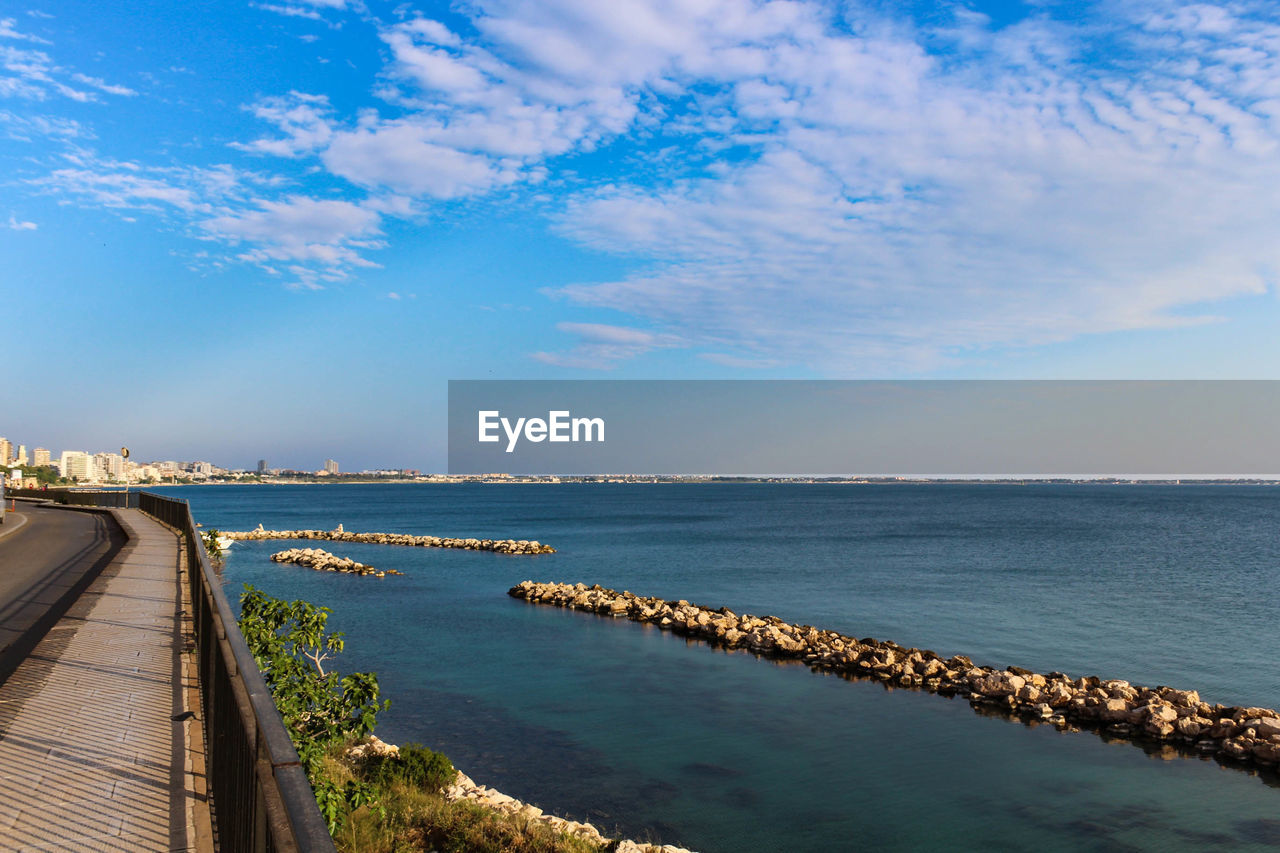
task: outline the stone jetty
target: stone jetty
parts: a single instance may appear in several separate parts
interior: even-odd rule
[[[388,575],[401,575],[402,573],[394,569],[378,570],[371,566],[357,562],[349,558],[342,558],[321,549],[303,549],[295,548],[275,553],[269,558],[275,562],[295,564],[319,571],[330,571],[382,578]]]
[[[260,524],[255,530],[222,532],[222,536],[235,541],[251,541],[285,539],[320,540],[324,541],[345,542],[488,551],[505,554],[524,555],[556,553],[554,548],[534,540],[503,540],[441,537],[409,534],[369,532],[364,533],[344,531],[342,524],[333,530],[267,530]]]
[[[1205,703],[1195,690],[1136,686],[1126,681],[1088,676],[1074,679],[1061,672],[1042,674],[1015,667],[1000,670],[975,664],[962,654],[945,658],[933,652],[868,638],[858,639],[806,625],[793,625],[771,616],[738,615],[726,608],[710,609],[681,600],[671,601],[582,584],[540,583],[526,579],[508,593],[522,600],[626,618],[730,648],[742,648],[763,656],[799,660],[816,670],[881,680],[886,683],[963,697],[976,707],[1078,730],[1082,727],[1133,740],[1153,742],[1215,757],[1225,762],[1273,766],[1280,763],[1280,712],[1270,709]]]
[[[454,781],[443,789],[442,794],[449,801],[464,800],[483,807],[544,824],[560,832],[578,837],[613,853],[693,853],[687,849],[670,845],[654,845],[627,840],[610,839],[589,823],[573,821],[550,814],[546,814],[539,808],[486,786],[478,784],[461,771],[457,771]],[[373,734],[359,743],[348,748],[345,753],[348,760],[355,761],[365,760],[368,756],[399,757],[399,747],[382,741]]]

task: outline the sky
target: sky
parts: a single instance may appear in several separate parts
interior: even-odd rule
[[[136,457],[316,468],[331,456],[346,470],[375,467],[445,468],[447,379],[1077,378],[1280,379],[1275,285],[1280,248],[1280,9],[1273,3],[847,3],[699,0],[406,3],[312,0],[31,4],[0,0],[0,328],[5,329],[0,431],[17,444],[96,451],[130,445]]]

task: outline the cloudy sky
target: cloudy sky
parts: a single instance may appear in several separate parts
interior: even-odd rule
[[[31,446],[100,450],[130,443],[141,456],[316,467],[328,455],[344,465],[443,468],[448,378],[1278,378],[1276,275],[1280,257],[1280,14],[1274,4],[752,2],[748,0],[480,0],[447,4],[304,0],[25,4],[4,0],[0,5],[0,310],[6,344],[0,432]]]

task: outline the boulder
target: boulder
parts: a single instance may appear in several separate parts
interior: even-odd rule
[[[1125,722],[1129,720],[1130,707],[1124,699],[1113,698],[1103,701],[1098,708],[1098,718],[1105,722]]]

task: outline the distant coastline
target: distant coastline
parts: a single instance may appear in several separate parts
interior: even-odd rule
[[[902,485],[988,485],[1011,486],[1060,485],[1271,486],[1280,486],[1280,477],[1045,477],[1041,478],[989,477],[765,477],[650,475],[613,475],[579,476],[439,475],[430,477],[404,478],[300,478],[277,478],[258,480],[221,480],[194,482],[135,484],[136,488],[168,488],[186,486],[216,486],[239,485],[270,486],[295,485],[409,485],[507,484],[512,485],[676,484],[683,485],[732,484]]]

